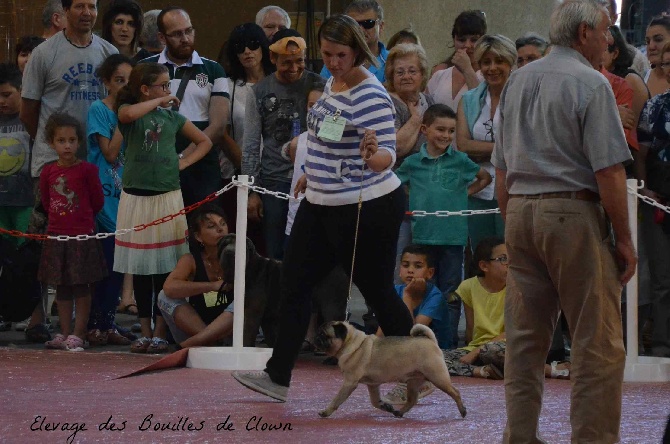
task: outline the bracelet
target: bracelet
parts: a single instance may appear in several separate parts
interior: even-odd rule
[[[178,156],[179,159],[184,159],[184,156],[183,152],[181,153],[179,153]]]

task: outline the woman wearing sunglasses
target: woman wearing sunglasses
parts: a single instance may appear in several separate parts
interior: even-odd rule
[[[228,86],[231,96],[230,102],[231,106],[230,120],[225,137],[225,141],[231,148],[230,152],[236,153],[240,156],[235,163],[236,168],[240,169],[241,147],[243,142],[246,101],[252,86],[274,71],[274,66],[271,62],[269,54],[269,43],[262,28],[254,23],[245,23],[234,28],[231,33],[226,48],[226,55],[229,73]]]

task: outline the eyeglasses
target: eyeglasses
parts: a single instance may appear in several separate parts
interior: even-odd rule
[[[394,71],[394,76],[398,77],[402,77],[406,74],[407,74],[412,77],[415,77],[421,73],[419,70],[413,69],[405,70],[399,69]]]
[[[186,36],[188,37],[192,37],[195,32],[195,28],[191,27],[185,30],[175,31],[169,34],[164,34],[166,37],[174,39],[180,39]]]
[[[170,84],[169,82],[165,82],[167,83],[149,85],[151,86],[149,87],[160,87],[165,92],[169,92],[170,90]]]
[[[509,260],[507,255],[505,254],[504,254],[494,258],[489,258],[490,261],[500,262],[503,265],[507,265]]]
[[[662,62],[664,63],[660,63],[659,66],[663,69],[665,69],[670,68],[670,62]]]
[[[490,119],[489,120],[483,123],[483,125],[487,132],[486,133],[486,137],[490,137],[490,142],[495,142],[495,136],[493,128],[493,121],[494,120]]]
[[[378,23],[378,19],[366,19],[368,20],[357,21],[358,25],[367,30],[372,29]]]
[[[241,42],[237,42],[233,44],[233,48],[236,54],[240,54],[244,53],[246,48],[250,49],[252,51],[256,50],[260,47],[261,43],[257,40],[248,40]]]
[[[532,56],[524,57],[518,57],[517,60],[517,65],[522,66],[526,64],[534,61],[539,59],[540,58],[534,55],[530,55]]]

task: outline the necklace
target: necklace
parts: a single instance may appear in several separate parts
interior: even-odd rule
[[[66,40],[73,46],[77,48],[82,49],[89,47],[92,43],[93,41],[93,37],[91,34],[90,40],[87,44],[83,46],[73,43],[67,35],[65,31],[66,30],[63,30],[63,34]]]
[[[220,266],[218,270],[214,270],[214,269],[211,263],[204,253],[203,252],[202,256],[205,263],[207,269],[212,275],[216,276],[216,280],[219,281],[223,280],[223,279],[220,272],[221,271]]]

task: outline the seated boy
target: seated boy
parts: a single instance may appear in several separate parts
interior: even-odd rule
[[[438,288],[429,281],[433,278],[435,270],[432,257],[428,248],[420,245],[408,245],[402,251],[399,274],[403,284],[395,286],[398,296],[402,298],[413,318],[414,323],[428,326],[434,333],[441,349],[445,349],[449,339],[449,310],[447,302]],[[406,399],[406,384],[398,384],[395,388],[385,395],[385,401],[395,405],[404,404]],[[419,398],[423,398],[434,391],[434,386],[426,381],[419,389]],[[381,336],[382,330],[378,329],[377,334]]]
[[[442,104],[437,104],[429,107],[424,113],[421,131],[428,141],[421,146],[420,152],[407,157],[396,172],[402,183],[409,185],[409,210],[422,210],[430,212],[441,210],[459,211],[468,209],[468,196],[477,193],[488,185],[492,180],[490,174],[473,161],[464,153],[457,151],[452,145],[456,128],[456,116],[452,109]],[[427,246],[436,263],[436,284],[446,300],[462,281],[464,269],[464,251],[468,235],[467,217],[414,216],[412,223],[412,238],[414,243]],[[446,349],[455,348],[458,344],[457,328],[460,315],[460,303],[451,316],[451,334],[442,348]]]
[[[449,329],[448,305],[441,292],[435,285],[429,282],[433,278],[435,270],[432,256],[426,247],[419,245],[407,245],[402,252],[399,275],[403,284],[395,286],[398,296],[402,298],[411,313],[415,324],[422,324],[428,326],[434,332],[440,348],[445,349],[448,341]]]

